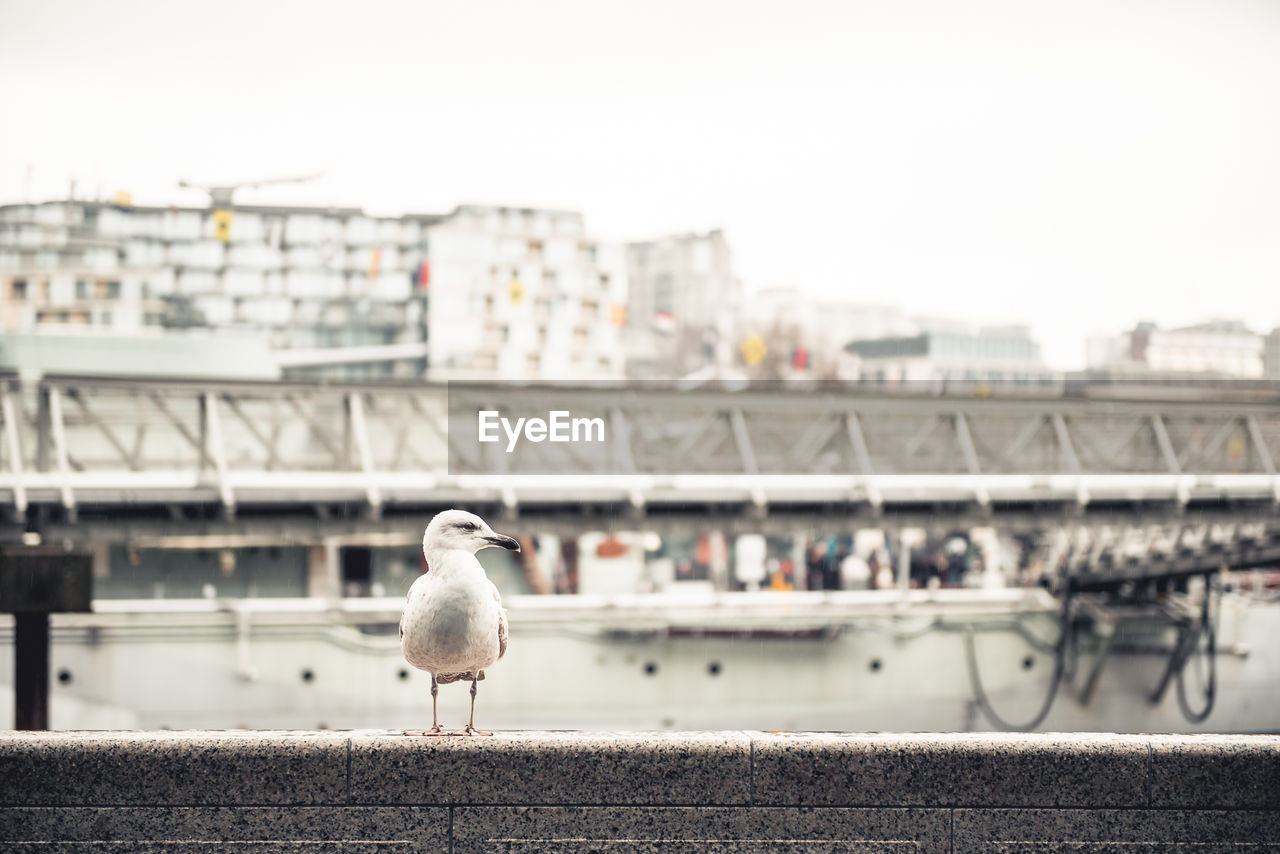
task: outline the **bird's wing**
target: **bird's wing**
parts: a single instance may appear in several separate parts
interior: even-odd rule
[[[399,637],[402,642],[405,631],[405,621],[408,611],[407,604],[412,602],[417,598],[425,594],[425,585],[424,580],[427,576],[423,573],[411,586],[406,597],[406,607],[402,615],[399,626]]]
[[[508,629],[506,612],[502,605],[500,595],[496,586],[490,581],[490,586],[492,590],[493,597],[498,606],[498,639],[499,645],[498,660],[504,656],[508,643]]]

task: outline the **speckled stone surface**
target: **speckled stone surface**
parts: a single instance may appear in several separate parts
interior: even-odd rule
[[[125,805],[130,804],[163,805],[302,804],[345,803],[347,737],[334,734],[275,732],[98,732],[0,733],[0,779],[24,782],[0,788],[0,805]]]
[[[806,852],[891,852],[1196,851],[1280,850],[1280,736],[1143,736],[1035,734],[610,733],[508,732],[489,738],[417,738],[387,731],[325,732],[0,733],[0,851],[124,851],[141,854],[220,850],[275,852],[503,851]]]
[[[79,845],[81,851],[110,842],[125,845],[159,845],[163,841],[183,841],[207,851],[213,842],[233,843],[237,848],[278,845],[304,847],[306,851],[323,850],[323,844],[371,844],[428,851],[445,851],[448,845],[449,810],[445,808],[397,807],[324,807],[0,807],[0,850],[6,850],[5,843],[57,842]]]
[[[241,854],[296,854],[300,849],[296,842],[258,842],[247,845],[229,845],[205,844],[197,841],[165,840],[149,842],[108,840],[94,843],[56,842],[28,845],[12,849],[16,852],[38,852],[42,854],[192,854],[196,852],[237,852]],[[401,854],[414,849],[405,846],[376,844],[329,842],[309,844],[303,849],[309,854]]]
[[[923,854],[945,854],[949,849],[949,810],[918,809],[853,809],[658,807],[459,807],[454,810],[453,854],[477,854],[494,851],[537,851],[546,854],[593,851],[661,852],[665,854],[731,853],[760,851],[851,852],[914,851]]]
[[[1212,811],[1077,809],[1057,810],[1029,809],[955,809],[954,814],[954,854],[974,854],[990,852],[1105,851],[1213,852],[1272,850],[1272,846],[1280,846],[1280,813],[1256,811]]]
[[[753,739],[754,803],[784,805],[873,806],[921,805],[926,806],[1146,806],[1148,741],[1144,736],[1053,734],[967,734],[921,735],[779,733],[758,735]]]
[[[528,732],[495,734],[492,738],[414,738],[399,734],[353,735],[351,747],[350,785],[351,803],[416,804],[730,805],[750,803],[750,735],[745,733],[625,733]]]
[[[1152,774],[1151,805],[1157,807],[1280,809],[1280,736],[1233,736],[1211,735],[1171,736],[1149,736],[1152,754],[1151,763]]]

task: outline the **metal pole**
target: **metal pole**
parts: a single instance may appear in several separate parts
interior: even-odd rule
[[[47,612],[17,612],[15,616],[15,729],[20,730],[48,730],[49,661],[49,616]]]
[[[55,458],[59,474],[59,485],[61,501],[69,520],[76,521],[76,503],[71,484],[71,477],[66,436],[59,390],[52,386],[48,391],[48,401]]]
[[[10,457],[9,469],[14,479],[13,496],[15,513],[20,516],[25,515],[28,502],[23,476],[23,462],[16,409],[8,388],[0,388],[0,414],[3,418],[6,445],[5,449]]]
[[[899,532],[899,545],[897,583],[897,589],[902,598],[906,598],[910,583],[910,560],[911,550],[905,529]]]

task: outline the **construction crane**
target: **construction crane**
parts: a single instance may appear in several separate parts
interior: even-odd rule
[[[214,237],[225,244],[231,241],[230,231],[233,218],[233,194],[241,188],[255,188],[270,185],[307,182],[320,177],[321,172],[312,175],[241,182],[222,185],[198,184],[183,180],[179,180],[179,187],[200,190],[209,193],[214,227]]]
[[[233,204],[233,196],[236,191],[242,188],[254,188],[271,185],[308,182],[321,177],[322,173],[301,176],[259,180],[216,185],[212,184],[199,184],[183,180],[179,181],[179,187],[183,188],[201,190],[209,194],[212,208],[217,209],[230,209]]]

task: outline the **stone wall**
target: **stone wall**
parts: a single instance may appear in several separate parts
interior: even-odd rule
[[[954,735],[760,733],[501,733],[491,738],[411,738],[388,732],[266,732],[38,733],[0,732],[0,850],[78,852],[454,852],[807,852],[1154,852],[1256,852],[1280,847],[1280,736]]]

